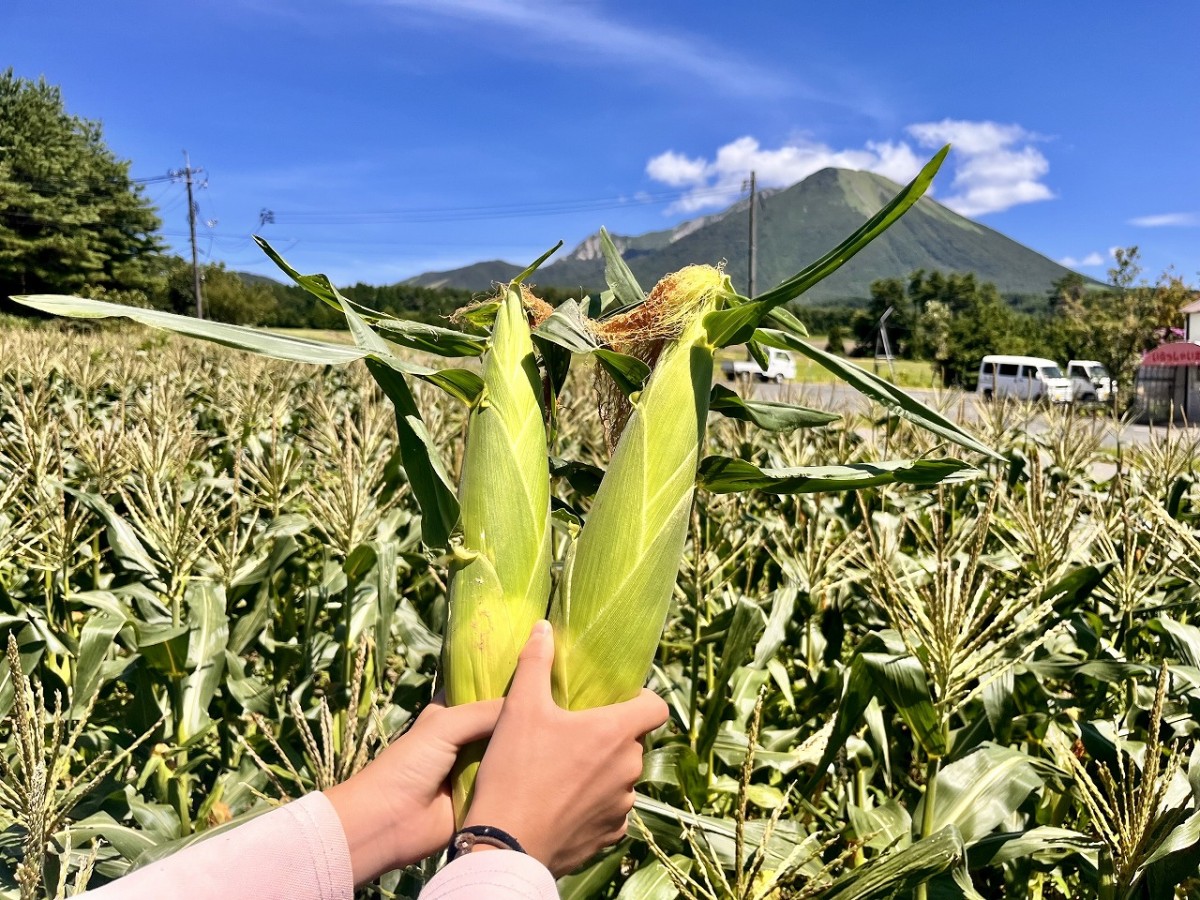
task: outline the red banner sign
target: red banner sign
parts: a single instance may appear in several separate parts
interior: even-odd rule
[[[1200,343],[1180,341],[1164,344],[1145,354],[1142,360],[1142,366],[1162,366],[1166,367],[1193,366],[1200,366]]]

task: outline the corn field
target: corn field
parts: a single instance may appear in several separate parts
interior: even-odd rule
[[[821,898],[997,896],[1024,898],[1200,896],[1200,752],[1194,740],[1200,697],[1200,491],[1195,487],[1200,441],[1193,431],[1160,432],[1145,446],[1108,449],[1103,422],[1058,413],[1035,439],[1021,428],[1026,409],[996,404],[981,411],[974,433],[1006,459],[978,462],[979,476],[929,489],[885,485],[842,494],[699,493],[687,519],[685,555],[649,684],[670,703],[672,720],[650,739],[634,827],[625,841],[559,885],[564,897]],[[399,454],[391,406],[362,365],[320,369],[262,359],[142,329],[10,328],[0,332],[0,626],[10,639],[0,696],[0,892],[9,897],[63,896],[107,881],[258,810],[349,777],[406,724],[435,691],[447,603],[446,562],[423,548],[418,511]],[[830,424],[768,434],[730,417],[709,423],[708,446],[773,469],[927,455],[938,438],[868,403]],[[563,387],[555,454],[603,468],[609,456],[585,369]],[[467,409],[433,388],[417,384],[426,427],[457,477]],[[588,467],[555,470],[553,506],[567,512],[588,507]],[[373,889],[383,896],[414,896],[429,870],[393,873]]]

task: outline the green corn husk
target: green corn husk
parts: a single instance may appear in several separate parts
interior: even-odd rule
[[[713,267],[693,266],[665,278],[645,302],[650,306],[661,292],[671,293],[665,317],[677,330],[677,336],[667,342],[628,420],[571,557],[550,612],[555,631],[554,692],[560,707],[582,709],[631,699],[643,685],[663,630],[687,533],[699,455],[704,440],[712,378],[714,350],[703,327],[702,318],[732,292],[727,279]]]
[[[465,456],[459,487],[462,540],[454,549],[443,660],[447,702],[452,705],[502,697],[507,691],[521,650],[535,622],[545,616],[549,599],[551,558],[547,438],[539,396],[541,386],[519,284],[507,288],[496,315],[490,345],[483,362],[483,392],[470,413]],[[461,754],[453,782],[454,805],[460,821],[467,811],[483,746],[479,744]]]

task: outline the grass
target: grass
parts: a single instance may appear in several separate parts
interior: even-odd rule
[[[920,360],[894,360],[890,368],[885,360],[876,361],[870,358],[854,357],[842,354],[841,358],[874,372],[881,377],[902,387],[928,388],[937,387],[935,375],[931,362]],[[837,383],[839,379],[820,365],[806,358],[793,354],[796,361],[797,374],[794,381],[798,383],[815,384],[828,384]],[[745,360],[747,356],[744,346],[740,345],[720,350],[717,355],[717,367],[727,360]],[[825,349],[827,338],[823,335],[813,335],[809,341],[820,349]]]

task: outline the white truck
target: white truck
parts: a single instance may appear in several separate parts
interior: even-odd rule
[[[1071,381],[1074,402],[1110,402],[1117,389],[1115,381],[1100,362],[1092,360],[1069,360],[1067,374]]]
[[[778,384],[796,377],[796,364],[791,354],[787,351],[776,348],[765,348],[767,355],[767,367],[764,371],[752,357],[742,361],[725,361],[722,365],[722,370],[729,381],[742,377],[756,377],[764,381],[772,381]]]

